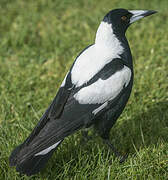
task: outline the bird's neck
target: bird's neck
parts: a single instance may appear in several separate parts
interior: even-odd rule
[[[116,46],[120,46],[120,43],[118,39],[114,33],[112,28],[110,23],[109,25],[107,22],[102,21],[98,28],[97,33],[96,32],[95,44],[98,46],[103,46],[107,48],[112,48]]]
[[[123,61],[128,64],[132,67],[132,58],[131,53],[128,42],[125,36],[125,34],[121,35],[121,36],[117,34],[113,31],[112,25],[102,21],[98,28],[96,35],[95,42],[95,46],[99,48],[105,50],[103,51],[111,52],[113,59],[116,55],[116,58],[122,58]]]
[[[120,56],[123,61],[127,64],[128,64],[128,65],[133,71],[133,64],[131,51],[127,40],[125,36],[121,37],[123,38],[119,38],[119,39],[121,43],[124,48],[124,50],[122,54]]]

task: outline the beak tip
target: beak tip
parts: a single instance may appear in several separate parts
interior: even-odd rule
[[[144,16],[148,16],[159,12],[155,10],[150,10],[148,11],[144,14]]]
[[[153,11],[154,13],[158,13],[158,11],[154,10]]]
[[[133,15],[130,20],[130,24],[131,24],[136,21],[144,17],[149,16],[158,12],[159,11],[153,10],[130,10],[132,11],[128,11],[133,14]]]

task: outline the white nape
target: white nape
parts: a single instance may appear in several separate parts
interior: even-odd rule
[[[81,104],[100,104],[113,99],[120,93],[124,86],[125,85],[126,87],[129,83],[131,78],[131,70],[127,66],[123,66],[125,67],[121,70],[117,72],[107,79],[106,80],[100,79],[99,79],[94,83],[90,85],[83,88],[77,92],[74,96],[75,99]]]
[[[101,22],[96,34],[95,44],[91,46],[82,53],[76,60],[72,69],[71,75],[72,83],[77,87],[78,87],[82,85],[88,81],[98,72],[108,63],[112,61],[113,59],[118,58],[119,58],[121,54],[122,54],[124,49],[121,45],[121,44],[113,32],[112,27],[112,25],[105,22]]]
[[[120,42],[114,33],[113,30],[112,24],[110,24],[106,22],[102,21],[99,26],[96,34],[95,42],[96,46],[98,46],[102,48],[102,46],[108,48],[110,48],[113,52],[114,56],[118,56],[117,55],[122,53],[123,51],[123,47],[122,47]]]
[[[40,155],[44,155],[48,153],[53,149],[56,148],[57,144],[58,146],[62,140],[59,141],[51,146],[43,150],[36,154],[34,155],[36,156]]]

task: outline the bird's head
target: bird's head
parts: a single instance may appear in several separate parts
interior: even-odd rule
[[[112,24],[113,31],[117,33],[118,35],[118,33],[122,34],[126,32],[127,28],[134,22],[142,18],[153,14],[157,12],[156,11],[150,10],[133,10],[119,9],[115,9],[106,14],[103,20],[105,22],[109,24]]]

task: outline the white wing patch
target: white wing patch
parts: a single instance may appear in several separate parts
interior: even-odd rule
[[[82,85],[88,81],[99,71],[108,63],[112,61],[115,58],[119,58],[123,51],[124,50],[119,41],[115,35],[112,30],[112,26],[107,23],[103,22],[102,21],[98,29],[96,36],[95,44],[91,46],[87,49],[79,56],[74,64],[74,65],[71,72],[71,79],[73,84],[77,87],[81,86]]]
[[[93,111],[94,116],[95,115],[100,111],[105,108],[108,104],[108,102],[106,102]]]
[[[40,155],[44,155],[48,153],[58,145],[59,145],[62,140],[59,141],[51,146],[47,148],[36,154],[34,155],[36,156]]]
[[[113,99],[120,93],[124,86],[125,85],[126,87],[129,83],[131,78],[131,71],[127,66],[123,66],[125,67],[121,70],[112,75],[111,77],[105,80],[99,79],[94,83],[89,86],[87,86],[78,91],[74,96],[75,99],[81,104],[100,104]]]

